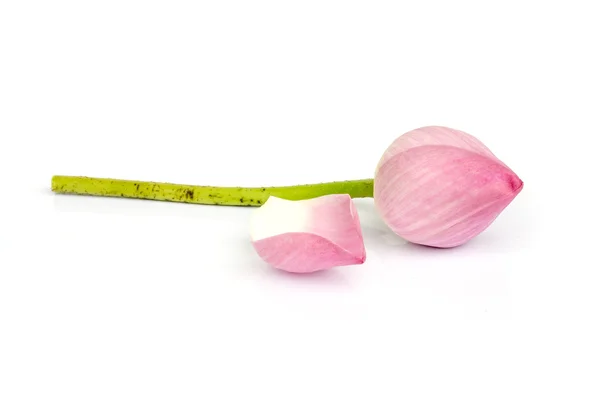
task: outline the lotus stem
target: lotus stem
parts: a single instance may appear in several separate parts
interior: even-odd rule
[[[331,194],[348,194],[353,198],[362,198],[373,197],[373,179],[368,179],[276,187],[256,187],[250,188],[185,185],[166,183],[100,178],[73,176],[53,176],[52,181],[52,191],[56,193],[95,196],[130,198],[210,205],[243,206],[262,206],[270,195],[289,200],[303,200]]]

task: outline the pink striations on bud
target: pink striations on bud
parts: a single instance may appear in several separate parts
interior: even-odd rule
[[[494,155],[482,142],[467,133],[446,127],[430,126],[411,131],[397,138],[384,153],[377,167],[374,183],[374,196],[376,208],[386,223],[396,234],[413,243],[442,248],[454,247],[465,243],[486,229],[509,204],[523,188],[523,183],[517,175]]]
[[[361,264],[365,262],[366,254],[357,211],[349,195],[345,194],[334,194],[306,200],[292,201],[271,196],[264,205],[253,212],[251,224],[251,237],[255,250],[262,259],[274,267],[288,272],[303,273],[313,272],[339,266]]]

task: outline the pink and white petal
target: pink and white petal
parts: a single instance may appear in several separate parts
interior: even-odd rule
[[[327,269],[337,266],[360,264],[365,261],[366,255],[358,215],[349,195],[328,195],[322,197],[299,201],[291,201],[271,196],[265,204],[254,212],[251,224],[251,238],[255,249],[261,258],[276,268],[291,272],[304,273]]]
[[[309,223],[308,231],[331,241],[350,254],[355,257],[357,261],[364,262],[366,255],[363,239],[362,231],[358,214],[355,206],[349,195],[345,194],[339,194],[337,195],[328,195],[324,197],[316,198],[306,201],[311,208],[311,219]]]
[[[462,131],[446,127],[438,126],[427,126],[410,131],[397,138],[388,148],[384,153],[377,166],[376,172],[390,159],[398,154],[416,147],[437,145],[442,146],[451,146],[470,151],[497,161],[503,164],[480,140],[473,136]]]

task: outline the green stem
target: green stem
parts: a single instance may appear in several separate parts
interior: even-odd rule
[[[330,194],[348,194],[353,198],[373,197],[373,179],[367,179],[278,187],[264,187],[254,188],[199,186],[139,181],[69,176],[53,176],[52,181],[52,189],[55,193],[100,196],[132,198],[200,204],[238,206],[260,206],[272,195],[283,199],[294,200],[308,199]]]

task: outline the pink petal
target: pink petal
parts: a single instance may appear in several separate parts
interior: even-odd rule
[[[307,273],[339,266],[361,264],[366,260],[366,254],[357,211],[349,195],[328,195],[312,199],[299,201],[290,201],[271,196],[266,203],[254,212],[251,227],[251,238],[255,249],[261,258],[276,268],[290,272]]]
[[[448,146],[452,146],[471,151],[476,153],[499,161],[496,157],[483,143],[473,136],[459,130],[440,126],[427,126],[410,131],[397,138],[392,144],[384,153],[377,167],[377,170],[391,158],[405,151],[415,147],[439,145]]]
[[[518,176],[487,149],[480,141],[465,133],[446,128],[430,127],[410,132],[396,140],[384,156],[375,178],[374,193],[376,207],[389,227],[400,236],[411,242],[436,247],[454,247],[462,244],[484,231],[510,203],[522,189],[523,183]]]

